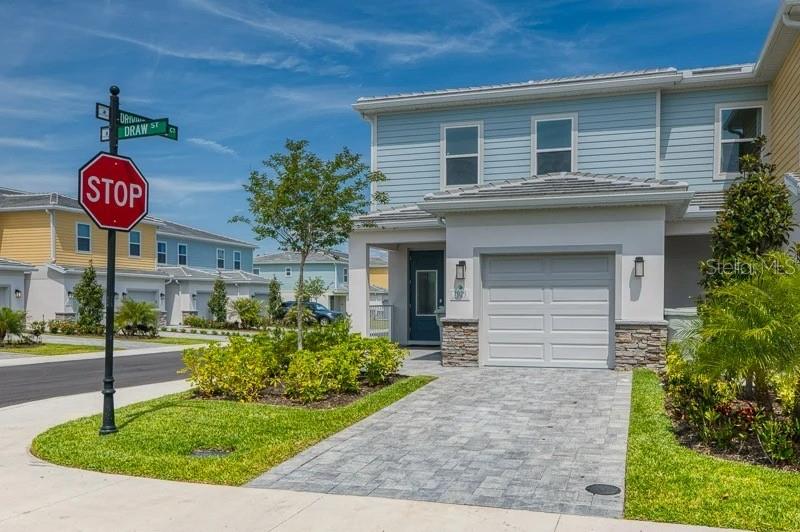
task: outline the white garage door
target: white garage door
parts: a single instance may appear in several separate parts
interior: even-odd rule
[[[612,309],[613,263],[611,255],[522,255],[518,256],[491,256],[484,261],[483,270],[484,285],[482,350],[485,363],[489,365],[593,368],[609,368],[610,320]]]
[[[208,308],[208,304],[211,294],[210,292],[197,292],[195,300],[195,308],[197,312],[197,316],[206,319],[210,317]]]
[[[127,297],[137,302],[146,302],[152,305],[157,305],[157,292],[149,290],[127,290]]]

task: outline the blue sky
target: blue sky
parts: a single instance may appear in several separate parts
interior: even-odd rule
[[[252,241],[248,227],[228,224],[226,219],[247,209],[241,185],[267,155],[281,149],[285,138],[307,138],[316,152],[328,157],[344,145],[368,157],[370,129],[349,106],[359,96],[667,66],[684,68],[756,61],[777,6],[776,0],[549,0],[521,2],[449,1],[367,2],[275,2],[236,0],[104,1],[4,1],[0,10],[0,185],[30,190],[77,193],[77,167],[105,146],[99,142],[99,122],[94,117],[94,101],[106,101],[109,84],[121,86],[121,108],[153,117],[167,117],[180,128],[181,141],[152,138],[123,141],[119,152],[134,158],[151,183],[151,214]],[[275,249],[274,242],[262,242],[262,250]]]

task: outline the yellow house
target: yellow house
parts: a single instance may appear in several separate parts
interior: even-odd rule
[[[386,260],[382,258],[372,256],[374,257],[370,257],[369,278],[370,285],[388,290],[389,285],[388,276],[388,264]]]
[[[104,285],[107,248],[107,232],[96,227],[75,199],[60,194],[38,193],[27,193],[9,189],[0,189],[0,258],[32,265],[31,271],[26,275],[24,301],[30,319],[69,318],[75,313],[72,289],[85,268],[92,263],[97,270],[99,279]],[[118,270],[117,295],[150,302],[160,307],[163,305],[164,280],[169,277],[157,270],[156,257],[157,222],[146,218],[130,233],[120,233],[117,238],[116,262]]]

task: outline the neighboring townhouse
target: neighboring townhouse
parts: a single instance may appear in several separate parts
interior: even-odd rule
[[[375,188],[389,195],[390,205],[372,208],[349,238],[349,309],[355,331],[370,335],[369,258],[374,247],[388,255],[388,304],[393,307],[391,337],[405,344],[440,344],[440,333],[444,364],[603,368],[662,365],[669,309],[693,308],[699,295],[697,262],[710,256],[710,233],[727,187],[739,174],[739,156],[752,150],[754,137],[765,133],[780,172],[797,171],[800,164],[800,42],[800,9],[796,0],[782,4],[757,63],[688,70],[670,68],[362,98],[353,106],[371,126],[371,167],[387,175]],[[796,180],[787,174],[790,190],[797,194]],[[436,319],[443,313],[442,332]]]
[[[327,288],[325,292],[317,301],[322,303],[332,310],[345,312],[348,292],[347,285],[349,279],[347,254],[333,250],[326,252],[313,252],[307,258],[304,269],[304,279],[320,278],[326,284]],[[254,257],[254,272],[268,280],[275,278],[281,283],[281,296],[283,300],[294,300],[299,273],[299,254],[294,252],[277,252]]]
[[[91,263],[97,271],[98,280],[105,288],[107,243],[106,232],[97,228],[74,198],[54,193],[33,193],[0,188],[0,305],[25,310],[30,320],[48,319],[73,319],[78,309],[72,290],[87,266]],[[254,245],[165,220],[147,217],[128,233],[120,233],[117,239],[115,306],[127,298],[152,304],[160,311],[162,323],[179,324],[185,314],[207,314],[207,309],[203,302],[217,276],[224,279],[230,297],[266,297],[266,281],[251,273]]]
[[[242,241],[163,219],[156,219],[159,224],[157,235],[156,256],[158,271],[168,276],[165,291],[165,310],[169,324],[181,324],[186,316],[193,315],[209,319],[208,303],[215,280],[220,278],[225,282],[227,295],[231,300],[244,297],[251,297],[266,302],[268,282],[252,272],[255,245]]]

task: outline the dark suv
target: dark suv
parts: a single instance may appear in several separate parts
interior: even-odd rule
[[[306,306],[320,325],[326,325],[340,318],[343,314],[337,311],[333,311],[321,304],[314,302],[307,302]],[[286,301],[281,304],[281,316],[285,316],[289,309],[295,305],[296,301]]]

